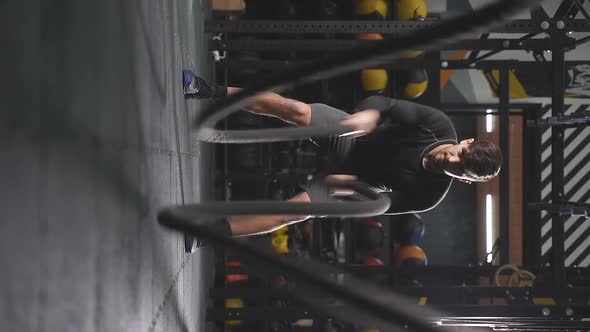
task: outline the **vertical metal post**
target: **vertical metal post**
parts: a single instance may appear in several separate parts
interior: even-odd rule
[[[349,219],[345,220],[343,225],[343,229],[345,236],[345,259],[346,263],[350,264],[350,263],[354,262],[353,241],[352,237],[354,233],[355,229],[353,225],[353,221]]]
[[[441,51],[433,51],[426,54],[425,64],[425,68],[427,72],[428,76],[429,85],[426,91],[422,97],[423,103],[436,108],[441,108],[441,89],[440,82],[441,70],[440,66],[441,60]]]
[[[565,67],[564,51],[562,45],[563,33],[557,32],[550,35],[554,43],[552,50],[552,116],[564,115],[564,108],[565,78]],[[551,174],[552,186],[551,197],[552,203],[556,204],[563,200],[564,196],[564,131],[563,127],[552,126],[551,145],[552,160],[551,167]],[[552,269],[554,286],[559,287],[565,286],[565,277],[564,230],[564,220],[560,214],[553,211],[551,216],[552,224]]]
[[[541,251],[541,222],[540,211],[529,204],[541,201],[541,169],[542,165],[541,148],[541,131],[538,127],[526,128],[527,121],[534,121],[539,120],[550,105],[545,108],[540,105],[530,108],[525,111],[523,146],[525,146],[523,157],[523,169],[527,171],[523,173],[523,200],[525,203],[523,211],[523,234],[522,238],[524,250],[523,265],[528,266],[533,266],[539,268],[543,266]],[[548,62],[545,68],[550,71]]]
[[[509,79],[509,68],[505,66],[501,66],[499,76],[499,102],[500,124],[500,148],[503,153],[503,160],[502,171],[500,177],[500,198],[499,213],[500,235],[500,264],[509,264],[509,213],[510,209],[509,205],[510,201],[510,171],[509,167],[510,145],[509,116],[510,112]]]
[[[226,201],[232,201],[231,193],[232,194],[231,190],[232,182],[229,176],[229,172],[228,159],[229,157],[228,144],[222,144],[223,164],[223,199]],[[224,68],[222,73],[223,77],[222,81],[224,85],[229,86],[229,72],[228,68]],[[224,130],[228,130],[228,119],[226,116],[223,121],[223,126]],[[223,35],[224,40],[228,40],[228,33]],[[213,181],[215,184],[215,177]]]

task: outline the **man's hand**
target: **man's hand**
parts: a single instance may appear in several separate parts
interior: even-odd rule
[[[358,177],[354,175],[340,174],[333,174],[325,177],[326,182],[331,183],[342,181],[347,181],[356,180],[359,178]]]
[[[368,134],[374,131],[377,127],[378,122],[380,117],[380,112],[375,109],[368,109],[356,113],[352,115],[346,119],[340,122],[341,125],[347,126],[352,128],[355,132],[351,137],[356,137]]]
[[[356,180],[359,178],[353,175],[339,174],[328,175],[325,179],[327,184],[337,184],[343,181],[351,181]],[[330,186],[330,194],[340,196],[347,196],[351,195],[355,193],[355,191],[351,189],[347,189],[339,188],[336,186]]]

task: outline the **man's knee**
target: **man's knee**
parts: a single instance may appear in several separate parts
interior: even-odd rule
[[[280,219],[282,225],[286,225],[306,220],[310,218],[312,216],[306,215],[285,215],[287,216],[282,216]],[[290,198],[288,201],[292,203],[298,202],[301,203],[307,203],[311,202],[311,200],[309,194],[305,191],[303,191]]]
[[[311,119],[311,108],[309,104],[302,102],[294,100],[288,100],[289,106],[288,108],[295,123],[300,126],[309,126]]]
[[[281,219],[281,226],[287,225],[299,222],[304,221],[310,218],[311,218],[311,216],[303,215],[300,215],[296,216],[285,216],[285,217]]]

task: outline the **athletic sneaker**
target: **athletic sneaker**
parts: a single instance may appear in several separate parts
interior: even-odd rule
[[[191,225],[197,225],[201,227],[206,227],[207,230],[212,231],[225,236],[231,236],[231,227],[226,219],[193,219],[188,216],[180,216],[169,209],[161,212],[158,215],[158,221],[161,225],[184,233],[185,252],[192,253],[197,249],[207,244],[207,242],[195,236],[191,232]]]
[[[216,86],[212,83],[208,82],[202,78],[196,75],[190,70],[183,70],[183,90],[185,98],[197,98],[197,99],[214,97],[216,92]]]
[[[206,245],[206,242],[200,239],[196,238],[189,234],[188,233],[184,233],[184,238],[185,252],[188,253],[193,253],[199,248]]]

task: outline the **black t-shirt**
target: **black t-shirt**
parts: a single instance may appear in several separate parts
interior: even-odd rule
[[[358,138],[351,150],[344,165],[348,174],[358,175],[359,179],[376,187],[389,191],[391,206],[386,214],[396,214],[426,211],[433,208],[441,202],[450,188],[452,178],[443,174],[436,174],[425,171],[422,165],[423,156],[434,148],[442,144],[457,144],[457,136],[453,124],[443,112],[427,106],[402,100],[397,100],[381,96],[368,97],[356,107],[358,111],[371,108],[379,110],[383,122],[377,130],[369,135]]]

